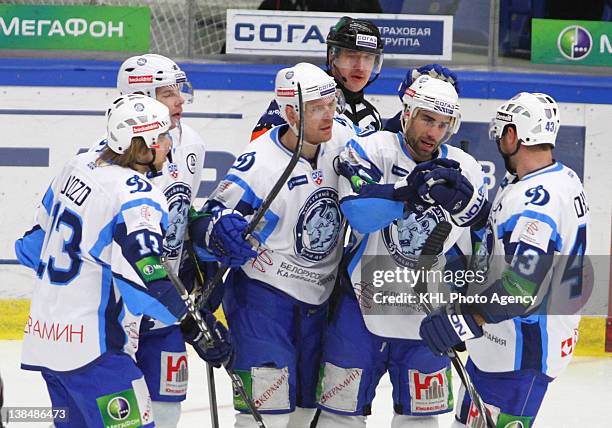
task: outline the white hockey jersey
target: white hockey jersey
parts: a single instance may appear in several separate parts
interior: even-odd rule
[[[205,150],[204,143],[199,135],[189,126],[181,122],[180,126],[174,128],[169,132],[172,142],[172,147],[169,158],[159,173],[150,179],[166,196],[169,209],[169,226],[164,241],[164,251],[177,274],[188,223],[188,212],[197,195],[201,181],[201,175],[205,158]],[[93,146],[89,151],[101,151],[106,145],[106,139],[102,139]]]
[[[545,280],[537,285],[546,293],[546,313],[559,312],[561,299],[574,300],[572,293],[580,289],[582,282],[576,282],[576,273],[582,273],[583,254],[587,254],[587,240],[589,233],[589,211],[583,187],[576,173],[557,161],[552,165],[510,182],[504,180],[493,203],[479,256],[487,261],[490,281],[500,278],[507,265],[500,263],[500,259],[507,255],[521,255],[520,244],[542,250],[551,266],[547,268]],[[519,317],[493,324],[484,324],[484,337],[467,341],[466,345],[470,356],[478,368],[486,372],[505,372],[517,370],[537,370],[553,378],[568,365],[576,343],[580,315],[559,315],[553,314]],[[520,272],[528,275],[536,270],[536,259],[540,264],[545,257],[520,259],[512,257],[506,257],[507,263],[513,263]],[[523,286],[520,294],[536,292]]]
[[[124,345],[125,336],[121,323],[123,304],[136,314],[145,314],[170,324],[177,320],[166,307],[148,293],[143,281],[127,257],[136,254],[144,264],[139,269],[147,275],[160,271],[160,266],[147,265],[146,254],[158,255],[164,229],[168,222],[166,198],[145,176],[131,169],[114,165],[96,166],[97,153],[84,153],[73,158],[53,181],[46,193],[36,215],[36,227],[16,244],[18,257],[37,272],[29,316],[25,329],[22,359],[22,368],[36,370],[43,368],[58,371],[68,371],[78,369],[109,352],[119,352]]]
[[[368,330],[374,334],[385,337],[411,339],[419,339],[419,325],[425,315],[398,314],[396,302],[382,301],[382,295],[374,296],[379,290],[372,284],[362,281],[362,261],[365,256],[386,256],[385,260],[391,260],[399,267],[414,268],[424,242],[437,223],[446,220],[452,224],[453,228],[445,243],[444,253],[448,252],[462,236],[469,235],[469,227],[457,227],[450,218],[450,214],[440,207],[431,207],[420,215],[411,212],[407,218],[403,218],[403,202],[387,201],[379,206],[377,200],[365,199],[361,201],[355,199],[354,216],[347,211],[347,201],[356,195],[349,181],[342,177],[339,186],[341,204],[353,229],[353,236],[356,243],[346,255],[343,264],[347,266],[352,288],[356,295]],[[378,184],[393,184],[407,176],[416,166],[405,145],[402,133],[381,132],[365,133],[355,137],[346,149],[350,158],[368,162],[376,166],[383,175]],[[452,146],[444,144],[439,148],[439,157],[458,161],[463,172],[475,189],[479,189],[483,197],[476,203],[484,204],[486,200],[486,188],[481,167],[470,155]],[[403,292],[412,293],[409,284],[390,284]],[[436,266],[442,268],[446,262],[441,257]],[[469,252],[469,246],[462,251]]]
[[[256,230],[262,242],[258,258],[240,267],[251,278],[262,281],[301,301],[311,304],[321,304],[327,300],[333,288],[342,251],[341,232],[342,218],[338,202],[338,178],[333,166],[334,159],[354,132],[352,128],[334,120],[333,133],[339,136],[337,142],[321,143],[314,168],[308,160],[300,159],[286,183],[273,202]],[[288,125],[279,125],[252,141],[230,169],[209,199],[226,207],[237,209],[248,218],[261,204],[283,172],[293,154],[280,143],[280,135],[287,130]]]

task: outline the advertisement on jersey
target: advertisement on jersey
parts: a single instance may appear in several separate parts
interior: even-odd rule
[[[226,52],[236,54],[293,56],[326,57],[327,47],[325,41],[330,29],[342,18],[342,13],[239,10],[227,9]],[[452,60],[453,17],[439,15],[399,15],[377,14],[351,14],[352,18],[364,18],[371,21],[379,28],[384,44],[385,59]]]

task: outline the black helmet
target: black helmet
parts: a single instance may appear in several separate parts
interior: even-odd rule
[[[383,41],[381,37],[379,29],[370,21],[343,16],[330,31],[326,41],[328,48],[332,46],[373,53],[377,54],[381,54],[383,50]],[[375,36],[375,45],[372,36]]]

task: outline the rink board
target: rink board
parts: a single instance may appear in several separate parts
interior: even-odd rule
[[[114,63],[106,63],[86,76],[69,70],[58,75],[57,67],[20,73],[14,70],[24,65],[18,62],[12,69],[0,61],[0,124],[4,132],[0,144],[0,174],[2,205],[0,212],[0,306],[0,335],[16,338],[20,335],[22,323],[15,321],[26,317],[27,300],[30,296],[32,276],[25,268],[16,265],[13,242],[32,226],[33,213],[50,181],[68,158],[92,144],[104,134],[104,118],[101,112],[116,95],[114,88],[108,87],[114,80]],[[608,167],[612,154],[609,129],[612,107],[602,101],[612,99],[612,79],[607,80],[608,86],[595,90],[588,79],[531,76],[522,83],[507,73],[486,73],[466,72],[462,84],[462,125],[458,135],[450,141],[457,146],[461,140],[468,140],[471,153],[480,161],[492,184],[497,184],[503,173],[503,167],[493,143],[487,140],[488,122],[501,102],[519,90],[546,91],[560,101],[562,126],[554,156],[574,169],[582,177],[590,204],[593,229],[591,244],[591,254],[609,254],[611,233],[611,200],[612,168]],[[248,66],[254,70],[249,76],[244,66],[202,65],[200,70],[190,73],[195,87],[207,89],[197,90],[194,104],[185,106],[187,122],[204,138],[207,148],[207,157],[200,196],[207,195],[247,143],[250,131],[270,101],[273,77],[277,67]],[[401,106],[394,90],[404,71],[391,69],[372,88],[373,95],[368,97],[379,109],[383,117],[391,117]],[[583,337],[593,338],[602,319],[589,322]],[[606,278],[595,278],[606,289],[599,302],[607,307],[609,274]]]

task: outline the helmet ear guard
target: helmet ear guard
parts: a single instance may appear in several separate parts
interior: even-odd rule
[[[123,154],[131,147],[133,137],[141,137],[148,148],[157,148],[159,135],[167,133],[171,125],[169,110],[165,105],[148,96],[137,94],[127,94],[116,99],[106,113],[107,125],[107,146],[116,153]]]
[[[191,103],[193,100],[193,88],[186,75],[175,62],[164,56],[155,54],[147,54],[131,57],[125,60],[120,67],[117,78],[117,87],[122,95],[136,93],[141,93],[152,98],[156,98],[156,89],[160,87],[170,86],[175,87],[179,90],[186,103]]]
[[[406,90],[402,98],[402,103],[404,107],[401,119],[402,130],[405,134],[411,120],[417,115],[420,110],[424,110],[450,117],[451,118],[448,130],[441,140],[442,143],[447,141],[451,136],[457,133],[461,123],[461,116],[458,95],[455,89],[451,83],[425,75],[421,75]]]
[[[493,139],[501,138],[506,127],[510,124],[514,125],[521,144],[528,146],[543,144],[549,144],[554,147],[556,142],[556,138],[560,125],[560,118],[558,105],[554,99],[545,93],[535,93],[521,92],[501,105],[496,112],[496,116],[492,119],[489,129],[489,136]]]

